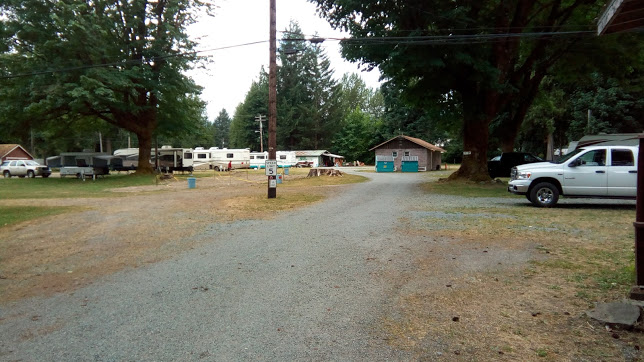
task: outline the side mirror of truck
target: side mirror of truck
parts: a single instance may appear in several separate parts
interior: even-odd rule
[[[579,166],[583,164],[583,162],[580,158],[576,159],[567,165],[570,167],[575,167]]]

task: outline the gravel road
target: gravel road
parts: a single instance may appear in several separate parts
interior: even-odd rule
[[[390,298],[396,286],[378,277],[389,270],[404,270],[411,267],[410,257],[402,251],[404,246],[415,241],[392,232],[403,215],[413,217],[412,207],[417,203],[477,202],[470,199],[424,194],[416,186],[427,179],[427,174],[364,174],[371,182],[336,188],[338,192],[325,202],[293,212],[280,214],[276,219],[210,225],[196,237],[212,241],[169,260],[117,273],[72,293],[45,298],[36,298],[4,306],[0,312],[0,360],[49,361],[177,361],[214,360],[218,361],[333,360],[371,361],[414,359],[406,352],[390,348],[380,326],[384,315],[392,308]],[[498,199],[502,203],[526,203],[525,198]]]

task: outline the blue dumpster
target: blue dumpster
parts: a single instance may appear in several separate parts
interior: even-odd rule
[[[381,156],[377,155],[376,158],[376,172],[394,172],[394,160],[393,156]]]
[[[188,177],[190,178],[187,178],[188,182],[188,188],[192,189],[195,188],[196,188],[196,178],[192,177]]]
[[[418,172],[418,156],[403,156],[401,162],[401,171],[404,172]]]

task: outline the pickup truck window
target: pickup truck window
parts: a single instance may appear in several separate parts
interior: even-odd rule
[[[580,162],[581,160],[580,166],[606,166],[606,150],[594,150],[586,153],[579,157]]]
[[[611,166],[634,166],[634,159],[633,154],[631,150],[623,149],[612,149],[611,152]]]
[[[561,158],[555,162],[557,164],[561,164],[565,163],[570,159],[578,154],[584,150],[582,149],[576,149],[571,152],[566,154]]]

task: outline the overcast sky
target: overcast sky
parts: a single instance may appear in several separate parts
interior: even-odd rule
[[[206,50],[239,45],[254,42],[266,41],[259,44],[205,52],[201,55],[210,55],[214,62],[207,65],[207,69],[196,70],[189,73],[204,89],[201,98],[208,102],[208,117],[211,122],[224,107],[232,117],[237,106],[244,98],[253,80],[257,80],[262,64],[268,72],[269,54],[269,0],[220,0],[216,2],[219,7],[214,18],[204,18],[188,30],[192,37],[201,37],[199,49]],[[312,36],[316,33],[321,37],[343,38],[348,35],[332,29],[327,22],[315,15],[315,6],[305,0],[277,0],[277,40],[281,38],[281,31],[286,29],[291,19],[298,21],[305,35]],[[379,87],[377,70],[370,72],[360,72],[358,65],[344,61],[339,54],[339,43],[335,41],[325,41],[322,45],[330,59],[337,79],[341,78],[344,73],[358,73],[370,87]]]

